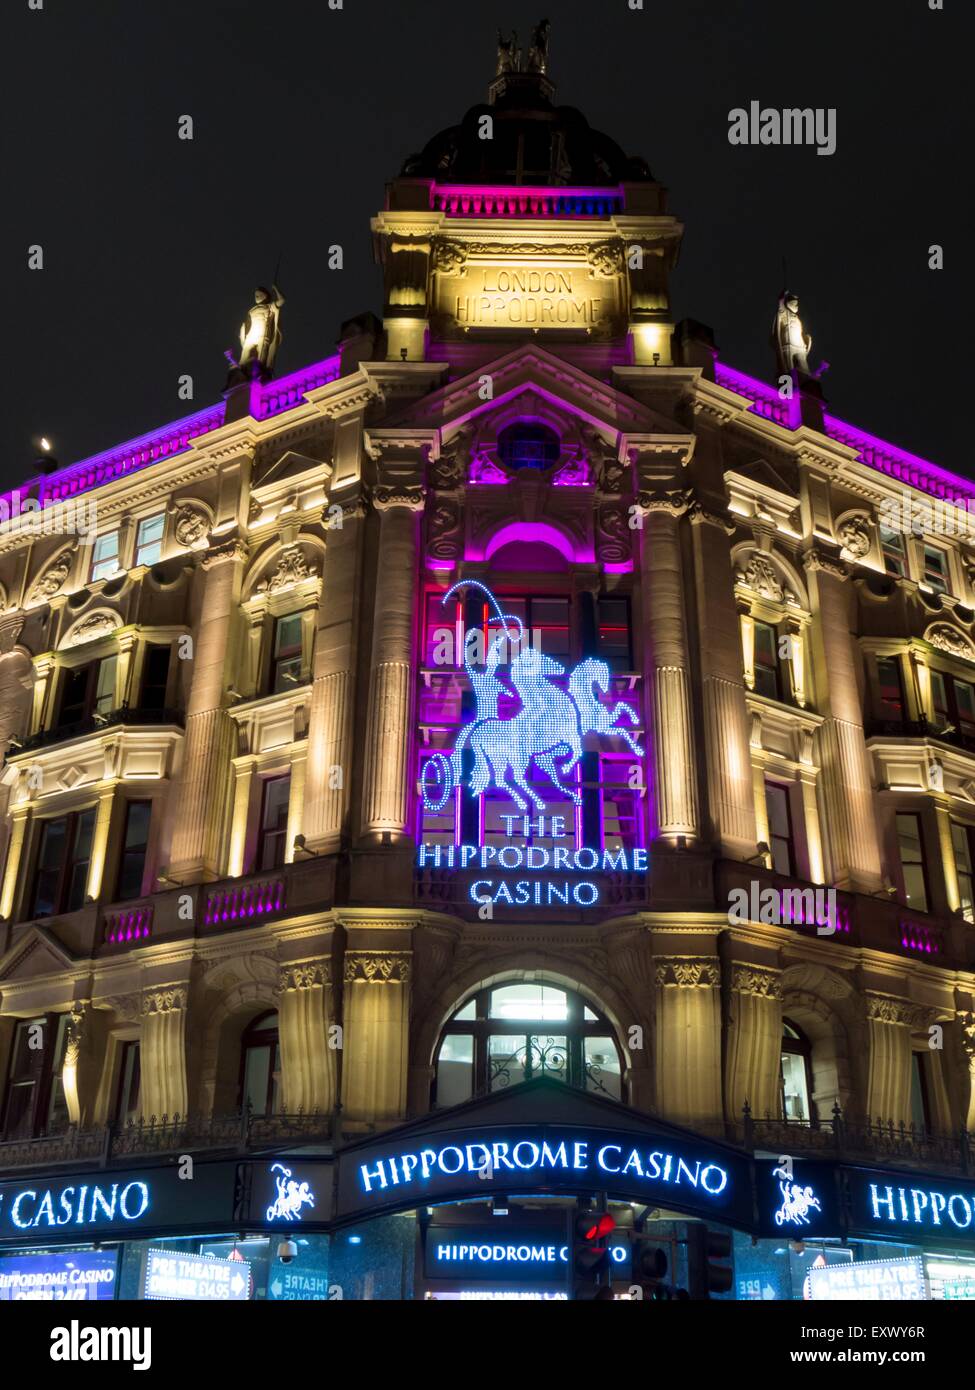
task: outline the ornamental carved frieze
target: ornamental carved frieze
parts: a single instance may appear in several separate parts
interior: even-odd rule
[[[959,1014],[958,1019],[960,1030],[960,1040],[962,1049],[969,1062],[970,1067],[975,1067],[975,1013],[968,1011]]]
[[[175,517],[173,533],[178,545],[189,549],[198,548],[205,544],[212,528],[211,519],[203,507],[189,503],[176,506],[173,510]]]
[[[553,486],[581,486],[590,485],[592,480],[590,470],[584,458],[579,455],[572,455],[561,465],[553,475],[552,480]]]
[[[328,960],[293,964],[281,967],[276,992],[280,994],[330,986],[332,982],[331,964]]]
[[[660,513],[680,518],[688,509],[692,499],[692,491],[687,489],[673,489],[669,490],[640,491],[637,497],[636,506],[642,515]]]
[[[257,586],[257,592],[272,593],[295,586],[312,575],[312,571],[301,548],[297,544],[286,548],[281,552],[274,572]]]
[[[241,540],[234,540],[205,552],[201,561],[203,569],[207,571],[220,564],[227,562],[243,562],[247,560],[248,554],[247,546]]]
[[[408,952],[383,951],[378,950],[347,953],[344,960],[343,978],[345,983],[409,983],[411,976],[412,955]]]
[[[870,524],[866,516],[858,514],[843,521],[837,529],[837,535],[846,554],[854,559],[861,559],[869,553],[872,545],[872,536]]]
[[[141,999],[138,993],[113,996],[107,996],[99,998],[99,1008],[109,1009],[119,1021],[129,1023],[134,1023],[138,1022],[141,1009]]]
[[[614,278],[622,273],[624,265],[623,242],[614,240],[595,244],[589,247],[587,258],[592,273],[596,276],[604,278]]]
[[[674,957],[672,958],[657,958],[655,966],[655,982],[658,987],[702,988],[717,988],[720,980],[720,968],[717,958],[705,957]]]
[[[456,502],[441,498],[437,499],[428,513],[427,554],[433,559],[454,561],[460,557],[462,548],[461,517],[460,507]]]
[[[425,489],[420,485],[407,485],[394,484],[390,485],[380,485],[374,488],[372,494],[372,504],[376,510],[382,512],[399,506],[414,511],[419,511],[423,509],[425,497]]]
[[[105,637],[116,631],[123,624],[120,615],[104,610],[90,614],[71,629],[61,645],[66,648],[75,647]]]
[[[536,258],[542,261],[547,261],[553,258],[569,258],[577,260],[586,260],[591,246],[590,242],[570,243],[558,242],[548,243],[536,242],[510,243],[500,242],[465,242],[465,247],[468,257],[478,257],[486,259]]]
[[[756,552],[749,559],[747,564],[736,573],[736,581],[767,599],[776,602],[782,602],[786,592],[772,562],[764,555]]]
[[[160,989],[148,990],[143,993],[141,1013],[144,1017],[156,1014],[162,1014],[176,1012],[187,1009],[188,991],[185,986],[168,986]]]
[[[28,604],[43,602],[48,600],[60,591],[66,581],[71,565],[71,556],[70,552],[64,552],[38,577],[29,592],[27,600]]]
[[[618,504],[604,504],[597,509],[596,548],[597,560],[604,564],[617,564],[627,562],[631,557],[631,533],[625,508]]]
[[[734,992],[753,997],[780,1000],[782,996],[780,973],[776,970],[762,967],[741,965],[734,967],[732,978],[732,988]]]
[[[926,1028],[934,1015],[930,1008],[890,996],[866,994],[866,1015],[868,1020],[888,1024],[905,1026],[915,1029]]]
[[[459,243],[438,238],[433,247],[433,270],[439,273],[447,275],[456,275],[465,273],[463,269],[467,258],[467,248]]]
[[[821,571],[839,579],[846,579],[849,574],[848,568],[841,562],[833,558],[818,548],[812,547],[803,554],[803,567],[810,572]]]
[[[938,623],[930,626],[925,634],[925,639],[934,647],[952,656],[968,661],[975,661],[975,648],[967,637],[958,629],[948,623]]]

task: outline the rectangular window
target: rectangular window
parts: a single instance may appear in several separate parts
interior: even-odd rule
[[[141,1061],[139,1041],[133,1040],[122,1043],[119,1076],[119,1087],[116,1101],[115,1122],[118,1127],[137,1124],[140,1116]]]
[[[970,922],[975,922],[975,878],[971,845],[972,828],[952,821],[951,832],[954,861],[958,883],[961,913]]]
[[[930,676],[932,705],[935,723],[941,727],[952,722],[948,698],[947,680],[941,672],[930,670]]]
[[[929,901],[923,841],[920,818],[916,813],[898,813],[895,818],[899,853],[903,877],[905,905],[924,912],[928,911]]]
[[[13,1039],[4,1108],[2,1133],[5,1140],[26,1139],[59,1132],[65,1128],[69,1120],[61,1076],[68,1037],[69,1014],[63,1013],[31,1018],[17,1023]]]
[[[91,580],[94,581],[112,576],[118,571],[119,549],[119,533],[116,529],[97,538],[94,545],[92,561]]]
[[[906,574],[906,555],[903,534],[899,531],[880,527],[880,536],[881,548],[886,572],[890,575],[903,578]]]
[[[624,673],[632,670],[629,610],[629,604],[627,598],[599,598],[597,610],[598,624],[598,653],[600,658],[606,662],[613,673]]]
[[[279,868],[285,861],[290,793],[290,775],[265,780],[263,787],[258,854],[257,871],[264,872]]]
[[[777,644],[777,630],[771,625],[756,621],[754,625],[754,660],[755,692],[777,701],[782,698],[782,689]]]
[[[152,805],[151,801],[130,801],[126,803],[121,853],[117,879],[115,899],[122,902],[141,896],[148,844]]]
[[[41,917],[75,910],[84,904],[95,819],[95,808],[89,808],[81,812],[42,821],[31,898],[30,917]]]
[[[291,689],[300,681],[302,664],[302,618],[300,612],[280,617],[275,621],[271,681],[271,694]]]
[[[904,704],[900,660],[895,657],[885,657],[877,659],[877,667],[880,701],[881,718],[885,721],[900,724],[904,718]]]
[[[792,825],[788,789],[780,784],[765,780],[765,791],[772,866],[776,873],[788,876],[793,876],[795,862]]]
[[[62,679],[56,726],[61,729],[89,719],[96,714],[106,718],[115,708],[115,691],[117,656],[113,654],[84,666],[65,670]]]
[[[925,1056],[921,1053],[912,1051],[911,1058],[911,1119],[915,1131],[926,1133],[930,1131],[930,1116],[925,1068]]]
[[[70,1119],[65,1095],[62,1074],[68,1038],[69,1013],[56,1014],[56,1031],[45,1119],[43,1130],[48,1135],[56,1134],[67,1128]]]
[[[932,706],[935,724],[945,735],[956,734],[959,740],[975,740],[975,686],[943,672],[930,670]]]
[[[948,585],[947,557],[945,552],[935,547],[925,546],[923,551],[924,561],[923,580],[932,589],[939,593],[947,593]]]
[[[146,711],[161,711],[166,708],[168,683],[171,658],[171,646],[167,645],[151,644],[146,647],[142,677],[142,686],[140,698],[140,708]]]
[[[161,512],[152,516],[144,518],[138,524],[135,553],[135,564],[150,566],[158,563],[161,558],[165,518],[165,513]]]

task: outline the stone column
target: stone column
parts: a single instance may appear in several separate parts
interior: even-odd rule
[[[34,676],[33,666],[25,650],[16,646],[22,626],[22,616],[0,623],[0,759],[7,749],[11,737],[25,732],[29,717]],[[0,863],[6,843],[10,842],[10,854],[14,855],[12,828],[6,815],[10,799],[10,787],[0,783]],[[19,860],[21,839],[18,839],[15,858]],[[6,910],[0,903],[0,914],[6,915]],[[21,820],[20,835],[22,839],[24,824]],[[8,895],[6,889],[2,896],[5,903]]]
[[[113,780],[109,785],[99,786],[95,825],[93,833],[86,893],[87,899],[96,900],[102,895],[105,886],[105,873],[116,784]],[[114,883],[108,886],[109,895],[114,891]]]
[[[741,1121],[746,1100],[755,1119],[779,1118],[781,1114],[780,1060],[782,1037],[782,996],[779,970],[764,966],[730,961],[730,985],[725,1054],[725,1102],[727,1120],[736,1123]]]
[[[332,508],[341,505],[341,526],[331,519],[328,527],[321,598],[317,618],[308,745],[304,831],[307,848],[318,853],[337,849],[346,829],[352,774],[352,739],[358,621],[362,596],[360,582],[362,539],[365,509],[358,496],[338,504],[333,496],[325,517],[332,517]]]
[[[926,1025],[928,1015],[926,1010],[910,1002],[885,995],[866,993],[865,1000],[869,1039],[867,1098],[868,1119],[875,1122],[911,1125],[911,1031]]]
[[[717,957],[656,957],[655,970],[656,998],[656,1103],[658,1114],[677,1124],[714,1126],[722,1123],[720,968]]]
[[[233,878],[243,876],[245,869],[250,800],[257,760],[252,754],[233,760],[233,793],[229,851],[227,866],[227,876]]]
[[[142,1028],[140,1053],[141,1075],[141,1111],[145,1120],[160,1122],[163,1116],[185,1116],[187,1112],[186,1024],[187,988],[181,985],[168,985],[145,990],[142,1001]]]
[[[305,1113],[330,1114],[335,1104],[335,1049],[329,1047],[329,1021],[332,978],[330,961],[319,960],[286,965],[281,968],[278,990],[279,1037],[282,1055],[283,1111],[288,1114]]]
[[[961,1123],[970,1134],[975,1133],[975,1012],[969,1011],[959,1013],[957,1021],[961,1054],[964,1066]]]
[[[407,834],[413,702],[415,615],[417,596],[417,527],[424,494],[421,486],[397,484],[377,487],[373,500],[381,519],[379,542],[368,719],[366,740],[362,827],[365,834],[391,833],[395,840]]]
[[[680,460],[675,458],[675,446],[662,444],[651,450],[632,449],[631,456],[638,466],[641,489],[636,503],[643,520],[640,550],[642,612],[646,637],[645,668],[648,674],[655,781],[653,791],[658,833],[673,840],[677,835],[695,839],[699,836],[698,796],[682,566],[678,518],[687,511],[689,494],[678,486]]]
[[[756,834],[749,742],[749,727],[737,611],[734,598],[728,522],[695,503],[690,512],[694,552],[697,611],[702,672],[702,695],[710,819],[725,856],[747,859],[755,854]],[[753,643],[754,625],[747,619]]]
[[[96,1103],[105,1059],[108,1017],[104,1010],[92,1010],[91,1000],[77,1000],[72,1005],[62,1069],[62,1081],[70,1122],[84,1129],[91,1128],[95,1122]]]
[[[195,641],[194,665],[188,703],[181,780],[176,797],[169,876],[182,883],[213,881],[224,873],[225,837],[230,801],[230,764],[234,748],[235,728],[224,707],[231,670],[233,622],[238,599],[241,571],[248,552],[241,542],[235,541],[206,553],[201,561],[205,574],[202,609]]]
[[[0,917],[10,919],[18,907],[18,901],[22,887],[21,865],[29,816],[29,806],[19,806],[10,816],[9,842],[0,901]]]
[[[379,949],[347,952],[344,964],[344,1020],[342,1086],[342,1106],[346,1120],[374,1122],[391,1121],[404,1116],[407,1096],[409,1002],[412,953]]]
[[[842,567],[813,549],[805,557],[813,613],[812,638],[816,650],[811,672],[815,685],[815,706],[826,718],[820,732],[822,775],[834,886],[870,893],[880,889],[882,878],[881,859],[869,758],[866,750],[860,692],[857,677],[858,651],[850,629],[852,593]]]

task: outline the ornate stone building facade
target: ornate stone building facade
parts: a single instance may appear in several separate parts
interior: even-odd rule
[[[0,738],[5,743],[0,941],[0,1178],[57,1162],[225,1151],[235,1133],[335,1150],[359,1137],[444,1113],[540,1076],[737,1150],[847,1157],[959,1173],[975,1113],[975,542],[891,523],[896,509],[970,502],[975,486],[829,415],[816,378],[789,374],[771,387],[724,364],[706,327],[673,318],[668,287],[683,231],[651,171],[563,106],[538,70],[500,73],[488,100],[406,162],[371,227],[384,281],[384,313],[347,323],[336,356],[277,378],[255,360],[236,371],[221,402],[157,432],[26,483],[20,497],[54,510],[94,502],[97,525],[86,536],[44,533],[25,509],[0,534]]]

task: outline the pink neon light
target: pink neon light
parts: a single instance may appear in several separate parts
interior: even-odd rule
[[[579,563],[592,563],[594,559],[591,546],[574,547],[570,539],[554,526],[543,522],[520,522],[511,522],[494,533],[480,554],[469,548],[465,558],[469,560],[488,561],[504,546],[513,542],[525,542],[549,546],[554,549],[567,560]]]
[[[633,573],[633,559],[621,562],[604,562],[601,567],[604,573],[611,574]]]
[[[606,217],[623,210],[625,202],[622,186],[608,188],[505,185],[443,185],[431,184],[430,207],[454,216],[492,217],[591,218]]]

